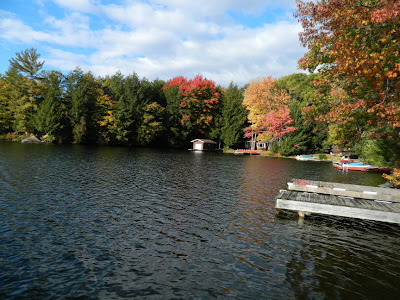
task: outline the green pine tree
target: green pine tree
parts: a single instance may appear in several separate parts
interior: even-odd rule
[[[242,104],[243,100],[243,94],[242,90],[238,88],[238,86],[231,83],[225,92],[222,101],[223,101],[222,116],[223,120],[222,133],[221,137],[225,147],[230,147],[235,145],[239,143],[243,140],[244,129],[247,123],[247,115],[248,113],[246,109]]]
[[[98,126],[96,118],[96,103],[98,98],[102,96],[101,82],[95,78],[90,72],[84,74],[78,67],[68,75],[67,79],[68,85],[67,93],[70,108],[69,111],[70,120],[72,128],[73,140],[74,143],[87,144],[95,144],[97,141]]]
[[[16,57],[9,60],[10,65],[9,69],[6,73],[10,83],[13,85],[17,92],[16,96],[13,100],[14,117],[15,121],[14,127],[16,131],[34,132],[34,127],[33,116],[35,114],[42,99],[40,94],[42,75],[41,70],[45,61],[38,61],[40,57],[35,48],[30,48],[16,54]]]
[[[45,96],[43,101],[40,105],[36,114],[34,117],[34,121],[36,130],[41,133],[49,136],[49,141],[58,140],[56,141],[61,141],[66,138],[64,130],[67,124],[66,117],[67,113],[65,104],[63,103],[64,99],[63,90],[64,77],[60,72],[54,71],[46,72],[45,82],[46,82],[43,93]]]

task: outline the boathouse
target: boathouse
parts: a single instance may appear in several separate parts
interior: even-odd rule
[[[217,144],[215,141],[207,139],[196,139],[191,141],[192,144],[193,142],[193,146],[191,150],[201,151],[205,151],[216,150],[217,148]]]

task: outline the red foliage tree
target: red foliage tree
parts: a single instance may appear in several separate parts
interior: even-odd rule
[[[189,80],[181,76],[173,78],[165,85],[164,90],[168,89],[172,87],[177,87],[181,93],[182,99],[181,103],[179,105],[182,117],[180,121],[182,125],[188,127],[203,135],[212,124],[214,116],[213,116],[219,102],[220,94],[214,82],[210,80],[204,79],[199,75],[194,78]]]

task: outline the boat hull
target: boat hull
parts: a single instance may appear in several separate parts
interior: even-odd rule
[[[347,171],[367,172],[383,173],[387,173],[391,171],[391,169],[387,168],[381,168],[373,166],[368,165],[350,166],[352,165],[342,164],[333,164],[334,167],[340,170]]]

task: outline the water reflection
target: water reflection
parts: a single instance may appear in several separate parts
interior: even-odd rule
[[[374,182],[379,184],[380,176],[375,174],[340,174],[328,164],[298,162],[293,160],[182,151],[96,147],[40,145],[24,145],[16,143],[0,143],[0,298],[83,298],[212,298],[322,298],[355,296],[360,298],[377,295],[374,290],[380,291],[389,297],[398,293],[398,262],[399,231],[371,223],[326,219],[315,217],[299,225],[295,216],[278,215],[274,207],[274,198],[280,188],[286,188],[286,182],[293,178],[316,179],[358,183]]]

